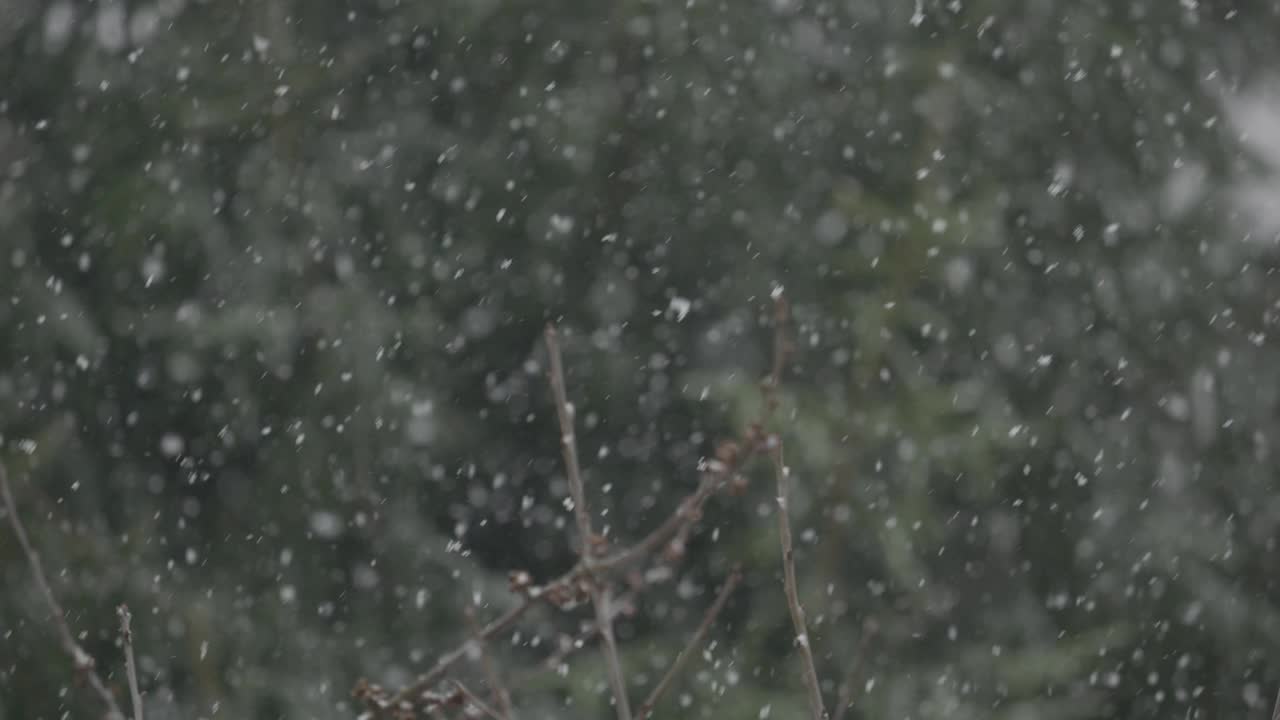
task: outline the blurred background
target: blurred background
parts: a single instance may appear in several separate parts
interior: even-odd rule
[[[114,605],[130,603],[149,718],[355,718],[350,690],[360,676],[397,687],[465,637],[463,609],[475,601],[486,619],[511,606],[507,570],[549,579],[573,563],[565,485],[540,333],[548,320],[560,324],[593,512],[620,543],[644,535],[698,482],[697,463],[760,414],[759,381],[771,365],[770,293],[785,287],[797,346],[772,427],[786,438],[801,588],[828,705],[847,684],[854,718],[1266,718],[1280,683],[1277,453],[1280,190],[1280,3],[1213,0],[687,0],[411,0],[210,2],[206,0],[0,0],[0,459],[69,618],[117,691],[124,689]],[[713,499],[675,579],[643,595],[618,630],[634,696],[642,698],[693,629],[731,565],[744,563],[746,579],[658,716],[700,718],[801,718],[806,707],[780,582],[775,493],[768,465],[752,465],[746,494]],[[0,534],[0,719],[95,718],[100,710],[72,673],[8,526]],[[586,616],[537,611],[490,646],[526,718],[612,718],[599,654],[584,649],[561,672],[527,673]],[[485,687],[473,663],[458,676]]]

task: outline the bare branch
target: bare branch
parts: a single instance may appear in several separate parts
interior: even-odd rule
[[[514,720],[515,716],[512,706],[510,694],[501,679],[493,659],[486,650],[485,643],[481,636],[481,629],[478,624],[474,605],[469,605],[465,612],[469,627],[480,656],[480,661],[496,705],[501,711],[501,720]]]
[[[456,688],[462,695],[466,702],[471,704],[493,720],[505,720],[504,716],[483,701],[459,681],[453,680],[452,682]]]
[[[45,575],[39,555],[31,543],[25,527],[20,518],[4,465],[0,463],[0,494],[7,509],[10,524],[29,565],[36,584],[53,616],[54,625],[64,650],[70,657],[77,672],[81,674],[106,708],[108,717],[118,720],[124,720],[126,716],[120,709],[113,695],[95,670],[95,662],[91,655],[75,640],[75,636],[67,622],[65,611],[54,594]]]
[[[554,326],[548,325],[544,334],[549,356],[550,381],[554,396],[561,435],[561,444],[569,487],[580,537],[581,563],[588,576],[587,580],[600,634],[618,720],[632,720],[625,680],[613,630],[613,619],[610,609],[610,592],[594,574],[593,558],[596,552],[596,536],[592,530],[577,453],[572,406],[568,400],[558,336]]]
[[[442,677],[449,669],[466,655],[470,642],[487,640],[509,628],[535,605],[536,600],[526,597],[523,601],[483,627],[474,637],[441,656],[432,668],[417,678],[414,682],[397,692],[387,703],[389,707],[394,707],[427,690]]]
[[[728,598],[740,583],[742,576],[741,569],[735,567],[725,582],[714,601],[705,614],[702,621],[689,641],[676,657],[666,672],[637,711],[637,720],[645,720],[652,714],[653,710],[684,664],[697,648],[702,645],[710,629],[726,603]]]
[[[772,366],[770,373],[764,384],[765,419],[770,418],[779,404],[777,393],[781,386],[782,375],[791,352],[792,346],[786,331],[789,315],[789,304],[779,288],[773,294],[774,325]]]
[[[855,651],[852,665],[845,679],[841,684],[838,690],[838,699],[833,720],[842,720],[853,703],[853,694],[860,677],[867,656],[871,638],[876,634],[879,625],[871,619],[867,619],[863,625],[863,630]]]
[[[795,569],[793,544],[788,505],[790,473],[783,460],[781,440],[775,437],[772,441],[774,445],[772,455],[777,484],[779,531],[784,574],[784,588],[802,664],[802,674],[809,697],[809,702],[814,720],[823,720],[827,717],[822,698],[803,607],[800,601]]]
[[[1280,720],[1280,694],[1278,692],[1276,702],[1273,708],[1272,720]]]
[[[574,653],[586,647],[598,634],[598,625],[593,620],[583,622],[577,635],[571,636],[562,634],[558,640],[558,647],[534,666],[519,671],[512,685],[519,688],[546,672],[555,671]],[[635,593],[629,593],[616,599],[611,605],[612,617],[635,614]]]
[[[129,685],[134,713],[134,720],[144,720],[144,711],[141,693],[140,693],[133,647],[131,625],[131,614],[127,606],[123,604],[117,607],[117,611],[120,621],[120,630],[124,648],[126,664],[126,672]]]
[[[576,434],[574,428],[574,409],[567,397],[562,358],[555,326],[548,325],[545,332],[545,339],[549,356],[549,377],[555,401],[557,415],[561,432],[560,441],[573,508],[582,546],[581,551],[584,560],[593,556],[593,534],[577,452]]]

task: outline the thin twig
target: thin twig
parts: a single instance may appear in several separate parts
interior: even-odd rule
[[[594,533],[591,528],[591,520],[585,497],[585,491],[577,453],[576,436],[574,428],[574,410],[567,396],[562,359],[556,329],[549,324],[545,332],[545,339],[549,356],[549,377],[553,393],[561,435],[560,439],[568,484],[580,538],[582,557],[586,560],[593,556]]]
[[[131,623],[131,614],[127,606],[123,604],[117,607],[117,611],[120,621],[120,630],[125,652],[126,670],[134,713],[134,720],[144,720],[144,712],[142,698],[139,688],[132,638]]]
[[[11,527],[27,560],[36,584],[53,616],[55,627],[64,650],[71,658],[75,668],[84,678],[106,708],[108,717],[118,720],[124,720],[125,716],[112,694],[96,671],[94,658],[77,642],[66,620],[66,613],[54,594],[46,578],[39,555],[31,543],[26,530],[20,518],[12,493],[4,465],[0,463],[0,494],[7,509]]]
[[[1280,692],[1278,692],[1276,702],[1273,708],[1272,720],[1280,720]]]
[[[828,716],[824,706],[818,677],[814,661],[803,607],[800,600],[794,560],[794,552],[788,505],[790,473],[784,462],[781,437],[772,433],[766,440],[774,467],[777,484],[779,534],[784,572],[784,590],[801,658],[803,679],[809,696],[809,703],[814,720],[825,720]],[[777,395],[780,388],[784,369],[792,349],[787,330],[789,315],[789,306],[780,286],[772,294],[774,305],[773,361],[771,371],[764,388],[766,420],[771,417],[779,403]]]
[[[618,720],[632,720],[625,680],[613,630],[613,620],[610,610],[610,592],[593,574],[593,558],[596,552],[597,538],[592,530],[578,458],[572,408],[568,399],[558,337],[554,326],[548,325],[544,334],[549,357],[549,374],[559,420],[561,444],[566,470],[566,474],[579,532],[581,547],[581,561],[588,574],[588,587],[598,624]]]
[[[452,682],[456,688],[462,695],[466,701],[480,710],[486,715],[494,720],[504,720],[504,717],[478,697],[461,682],[453,679]]]
[[[789,305],[779,286],[773,293],[774,326],[772,367],[764,386],[765,420],[769,420],[779,403],[777,393],[781,386],[782,376],[792,348],[787,332],[789,313]]]
[[[487,640],[509,628],[535,605],[535,599],[525,598],[522,602],[487,624],[479,632],[465,642],[439,657],[430,670],[419,676],[416,680],[393,695],[387,703],[388,707],[393,708],[428,689],[446,673],[450,667],[466,656],[470,642],[481,640]]]
[[[582,623],[579,634],[571,637],[563,634],[559,637],[556,649],[532,667],[519,672],[512,683],[513,687],[520,688],[548,671],[554,672],[564,664],[572,654],[586,647],[598,634],[598,626],[593,620]],[[634,612],[635,594],[630,593],[615,600],[611,605],[611,612],[614,618]]]
[[[852,707],[854,688],[858,682],[867,657],[871,638],[877,633],[878,625],[872,620],[868,619],[863,625],[863,631],[857,645],[853,659],[853,663],[844,681],[838,689],[838,701],[832,720],[843,720],[848,710]]]
[[[789,469],[784,465],[781,440],[775,437],[772,441],[774,445],[772,455],[777,483],[779,531],[784,574],[784,590],[801,658],[803,679],[809,695],[809,703],[814,720],[825,720],[827,714],[823,704],[819,681],[811,649],[811,641],[807,629],[804,609],[800,601],[794,559],[794,554],[788,506],[789,488]]]
[[[515,716],[512,705],[510,694],[503,683],[492,657],[487,651],[485,643],[481,638],[474,605],[469,605],[465,613],[468,621],[468,625],[479,653],[479,658],[496,705],[501,711],[502,720],[514,720]]]
[[[711,606],[707,610],[699,626],[684,648],[679,653],[666,672],[637,711],[637,720],[645,720],[649,718],[663,694],[681,670],[684,664],[697,648],[702,645],[711,627],[722,610],[729,597],[743,577],[740,568],[735,567],[725,582]]]

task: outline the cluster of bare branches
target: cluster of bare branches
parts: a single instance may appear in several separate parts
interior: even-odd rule
[[[774,296],[773,369],[763,382],[764,416],[748,427],[742,439],[721,442],[712,458],[702,462],[699,485],[677,504],[672,514],[634,544],[620,549],[611,549],[607,538],[594,530],[577,451],[574,409],[567,392],[559,336],[553,325],[545,329],[549,381],[556,408],[563,460],[577,533],[578,562],[565,574],[536,586],[527,572],[512,572],[510,588],[521,596],[516,606],[488,623],[474,628],[465,642],[440,656],[430,669],[395,693],[361,680],[354,693],[367,707],[362,719],[384,718],[407,720],[440,716],[447,708],[470,705],[475,713],[503,720],[514,720],[510,696],[490,655],[480,650],[486,680],[493,692],[492,702],[484,704],[447,676],[454,665],[490,639],[512,628],[524,615],[541,603],[566,611],[589,601],[594,611],[594,623],[574,647],[580,647],[591,639],[598,639],[617,720],[648,719],[695,649],[701,646],[742,576],[738,568],[730,574],[686,645],[640,705],[633,712],[614,630],[618,602],[612,580],[638,565],[650,563],[667,568],[682,558],[688,541],[708,501],[722,489],[741,490],[745,482],[742,473],[747,462],[756,456],[770,459],[777,483],[779,536],[783,569],[783,588],[791,618],[802,677],[813,719],[824,720],[827,716],[797,581],[788,503],[791,473],[784,460],[781,436],[765,429],[779,404],[778,391],[792,346],[787,333],[787,304],[780,294]],[[565,651],[558,651],[539,667],[554,667],[563,661]]]
[[[671,515],[635,543],[617,550],[594,528],[578,456],[574,406],[568,396],[558,333],[552,325],[545,330],[549,380],[556,408],[561,447],[576,530],[577,562],[565,574],[538,585],[526,571],[511,572],[510,588],[520,599],[510,610],[482,624],[473,606],[466,609],[470,635],[462,644],[442,654],[428,670],[399,690],[391,691],[362,679],[352,693],[365,706],[360,720],[410,720],[448,718],[451,713],[497,720],[516,720],[512,696],[487,642],[514,627],[532,608],[542,605],[565,611],[589,602],[594,618],[580,637],[551,654],[537,669],[557,667],[569,652],[598,639],[617,720],[649,719],[689,658],[701,647],[742,577],[738,567],[731,571],[683,649],[633,712],[614,628],[616,619],[634,608],[634,594],[646,588],[631,570],[648,563],[668,577],[673,564],[679,561],[708,501],[722,490],[740,491],[745,486],[744,467],[755,456],[769,459],[776,480],[783,588],[792,624],[802,678],[813,720],[828,719],[798,586],[788,504],[792,474],[784,461],[782,436],[765,428],[779,404],[777,395],[792,346],[787,333],[787,306],[780,294],[774,293],[773,367],[763,382],[764,417],[749,425],[742,438],[720,443],[712,458],[702,461],[698,486],[678,503]],[[19,516],[4,469],[0,465],[0,490],[12,527],[50,612],[64,650],[113,720],[126,720],[113,694],[97,672],[94,660],[76,641]],[[118,608],[128,684],[134,710],[133,720],[143,720],[143,706],[132,649],[131,617],[126,606]],[[491,696],[483,700],[449,672],[466,657],[479,659]],[[840,691],[840,714],[850,705],[846,682]],[[629,589],[620,594],[619,576],[632,578]]]
[[[18,511],[5,466],[0,462],[0,496],[12,530],[29,565],[35,584],[51,614],[52,622],[64,651],[71,661],[76,674],[100,700],[108,720],[126,720],[126,716],[117,702],[114,695],[97,671],[97,663],[77,640],[66,619],[66,613],[49,584],[39,555],[32,543]],[[131,615],[126,605],[121,605],[116,609],[120,620],[120,637],[125,649],[126,673],[133,705],[133,720],[144,720],[144,710],[134,659],[132,641]]]

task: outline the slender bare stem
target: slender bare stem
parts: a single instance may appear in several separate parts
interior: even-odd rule
[[[439,657],[431,669],[417,678],[414,682],[400,690],[389,700],[388,705],[394,707],[428,689],[444,675],[453,665],[466,656],[470,641],[486,640],[502,632],[510,627],[533,607],[535,603],[534,599],[526,598],[520,603],[486,625],[472,638]]]
[[[476,707],[493,720],[505,720],[504,716],[492,707],[483,701],[463,684],[459,681],[453,679],[452,683],[465,699],[470,704]]]
[[[814,661],[803,607],[800,600],[794,560],[794,553],[788,506],[790,473],[783,460],[781,440],[775,437],[772,441],[774,445],[772,455],[777,483],[779,531],[784,575],[784,589],[802,665],[802,675],[809,697],[809,703],[814,720],[825,720],[827,714],[823,704],[819,681]]]
[[[474,605],[467,607],[466,615],[471,633],[478,649],[481,663],[495,703],[501,712],[502,720],[514,720],[515,716],[512,705],[510,694],[502,681],[492,656],[487,651],[484,641],[481,637],[481,629],[478,624]]]
[[[566,473],[580,538],[581,562],[588,575],[587,581],[599,629],[618,720],[632,720],[625,680],[613,630],[613,619],[610,609],[610,591],[594,574],[594,558],[597,539],[592,529],[578,458],[572,406],[568,400],[558,335],[553,325],[547,325],[545,337],[549,358],[550,381],[555,400]]]
[[[787,335],[789,306],[785,297],[779,290],[773,296],[774,324],[772,364],[770,374],[765,382],[764,392],[765,410],[765,420],[769,419],[779,404],[777,393],[781,386],[782,377],[791,349],[791,343]]]
[[[521,687],[548,671],[555,671],[574,653],[586,647],[598,634],[598,625],[592,620],[583,623],[578,634],[571,637],[562,634],[558,640],[558,647],[534,666],[519,672],[511,684],[517,688]],[[615,600],[611,605],[611,611],[614,618],[634,611],[635,593],[629,593]]]
[[[120,620],[120,630],[124,648],[126,664],[126,671],[134,714],[134,720],[144,720],[144,711],[141,693],[140,693],[133,647],[131,624],[131,614],[127,606],[123,604],[116,609]]]
[[[854,654],[852,665],[844,681],[839,687],[837,705],[832,720],[843,720],[848,710],[852,707],[854,690],[858,682],[867,657],[870,641],[877,631],[878,627],[874,621],[868,619],[863,625],[863,631]]]
[[[557,333],[554,327],[549,325],[546,329],[545,338],[549,356],[549,374],[561,435],[560,439],[568,484],[580,538],[582,557],[586,560],[592,556],[593,534],[577,452],[576,435],[574,428],[574,409],[567,396],[562,358]]]
[[[1280,720],[1280,694],[1278,692],[1276,702],[1273,708],[1272,720]]]
[[[75,668],[84,678],[106,708],[108,716],[116,720],[124,720],[125,716],[112,694],[95,670],[95,662],[91,655],[75,640],[75,636],[67,622],[65,611],[57,599],[45,575],[39,555],[31,543],[25,527],[22,522],[12,493],[4,465],[0,463],[0,495],[3,499],[12,529],[27,560],[36,584],[53,616],[55,627],[64,650],[71,658]]]
[[[684,648],[680,652],[644,702],[637,711],[637,720],[643,720],[649,718],[660,699],[694,651],[703,644],[708,633],[730,596],[740,582],[742,576],[740,568],[734,568],[711,605],[706,612],[699,626]]]

